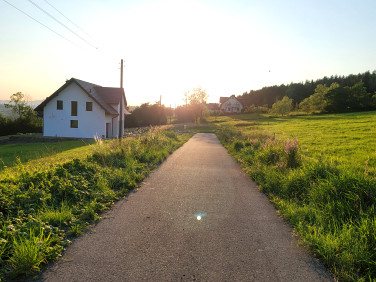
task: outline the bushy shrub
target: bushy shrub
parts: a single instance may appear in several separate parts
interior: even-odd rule
[[[0,136],[13,135],[19,133],[41,133],[42,131],[42,119],[37,117],[23,117],[15,119],[11,119],[3,117],[0,114]]]
[[[243,142],[239,141],[235,141],[233,145],[235,151],[240,151],[244,146]]]
[[[167,123],[167,119],[166,110],[164,106],[160,106],[158,102],[152,105],[148,104],[150,103],[145,103],[133,110],[132,114],[126,116],[124,120],[124,124],[125,128],[143,127],[146,126],[162,125]]]
[[[301,159],[299,153],[299,147],[297,139],[291,139],[293,140],[287,139],[286,142],[285,148],[285,152],[287,156],[287,167],[291,168],[295,168],[299,166],[301,163]]]
[[[259,150],[256,156],[258,160],[262,163],[266,165],[278,165],[283,156],[281,148],[276,147],[272,146],[265,146],[263,150]]]

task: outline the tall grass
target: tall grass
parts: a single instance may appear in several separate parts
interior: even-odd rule
[[[239,162],[247,173],[258,183],[261,190],[267,194],[279,210],[301,236],[301,242],[311,248],[340,280],[347,281],[370,281],[376,279],[376,212],[375,208],[376,190],[376,178],[374,157],[369,159],[366,169],[363,163],[348,162],[346,155],[331,155],[326,152],[314,155],[303,148],[310,148],[306,142],[303,146],[300,142],[300,134],[293,136],[288,136],[265,130],[261,121],[256,129],[254,125],[238,127],[228,126],[236,122],[226,120],[217,131],[217,135],[230,152]],[[292,131],[287,123],[282,127]],[[347,122],[344,120],[340,122],[348,127]],[[354,145],[348,144],[349,148]]]
[[[20,235],[14,238],[12,246],[13,251],[11,256],[9,260],[10,264],[14,271],[14,275],[25,274],[29,274],[35,271],[40,269],[39,267],[41,263],[46,262],[46,253],[48,249],[51,242],[49,233],[46,237],[42,229],[37,235],[33,229],[30,229],[29,233],[22,236]]]
[[[37,217],[39,219],[43,222],[45,222],[50,225],[55,226],[61,227],[65,225],[68,225],[70,221],[71,222],[74,217],[70,206],[67,202],[63,201],[60,208],[58,209],[53,208],[55,207],[50,207],[48,206],[41,210],[39,210]]]
[[[190,138],[189,134],[179,135],[172,131],[150,128],[147,132],[134,138],[128,138],[121,141],[117,140],[104,141],[90,146],[91,154],[84,149],[81,156],[77,153],[78,158],[62,161],[57,155],[55,164],[49,156],[48,161],[43,167],[44,160],[40,158],[38,168],[20,163],[16,169],[0,171],[0,263],[2,267],[0,271],[0,278],[17,277],[30,274],[40,269],[41,265],[59,256],[64,248],[69,244],[70,236],[76,236],[82,233],[92,222],[100,219],[100,213],[109,208],[117,200],[126,195],[129,190],[133,189],[159,164],[172,152]]]

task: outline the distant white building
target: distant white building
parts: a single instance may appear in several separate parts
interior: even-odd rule
[[[224,114],[228,114],[241,113],[243,106],[241,102],[235,97],[235,95],[230,96],[232,97],[220,97],[220,111]]]
[[[36,111],[43,115],[43,136],[86,138],[94,138],[95,136],[109,138],[116,138],[123,135],[124,131],[124,116],[127,104],[123,88],[103,87],[74,78],[69,80],[54,93],[43,101],[40,105],[35,108]]]

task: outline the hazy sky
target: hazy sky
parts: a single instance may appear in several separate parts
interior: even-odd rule
[[[118,87],[120,83],[120,60],[124,58],[124,87],[129,105],[135,105],[145,102],[156,102],[162,94],[162,103],[173,106],[182,103],[183,92],[199,86],[207,90],[210,102],[218,102],[220,96],[238,95],[250,90],[278,84],[304,81],[337,74],[342,75],[375,70],[376,54],[376,1],[372,0],[263,0],[75,0],[6,0],[56,32],[51,31],[8,4],[0,0],[0,100],[9,98],[11,94],[20,91],[31,96],[33,100],[44,99],[64,84],[65,80],[73,77],[104,86]],[[33,3],[39,6],[68,27],[71,31],[62,26],[36,7]],[[53,6],[82,29],[82,31],[57,12]]]

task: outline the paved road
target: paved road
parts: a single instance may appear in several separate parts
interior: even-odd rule
[[[299,248],[290,228],[283,222],[265,196],[259,192],[255,184],[245,175],[219,142],[214,134],[196,134],[144,181],[139,191],[133,193],[125,200],[120,201],[92,231],[78,239],[68,248],[63,259],[43,274],[43,280],[50,281],[328,281],[333,280],[326,270],[311,257],[303,248]]]

